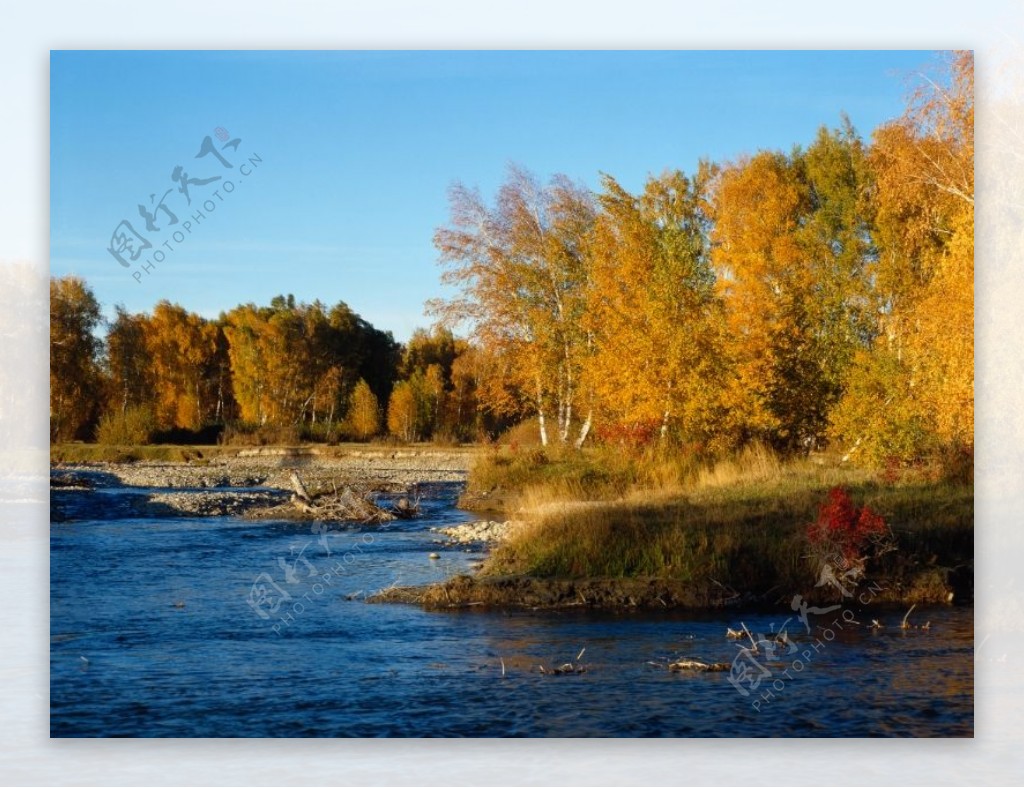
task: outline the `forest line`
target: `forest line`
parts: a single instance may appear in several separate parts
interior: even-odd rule
[[[286,439],[364,440],[388,433],[402,440],[481,441],[526,418],[537,418],[541,443],[582,446],[591,441],[638,447],[670,443],[699,453],[724,454],[756,441],[790,453],[829,446],[867,464],[910,463],[941,453],[973,453],[973,55],[957,51],[939,73],[909,96],[904,114],[862,139],[846,119],[837,128],[822,127],[807,148],[760,152],[724,163],[703,162],[691,175],[675,170],[651,177],[636,195],[605,174],[598,194],[560,174],[545,182],[514,166],[493,201],[459,183],[450,190],[450,221],[434,234],[446,281],[459,295],[429,305],[439,324],[416,332],[404,346],[341,303],[332,306],[280,296],[266,306],[243,304],[210,321],[164,301],[146,315],[118,310],[100,341],[100,307],[84,281],[71,277],[51,279],[51,440],[93,439],[142,443],[160,434],[227,424],[236,435],[278,429]]]

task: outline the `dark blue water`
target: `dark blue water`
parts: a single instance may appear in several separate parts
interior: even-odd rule
[[[731,662],[739,650],[723,634],[742,619],[755,634],[780,628],[786,615],[724,613],[713,616],[584,613],[425,612],[414,606],[365,604],[362,597],[389,585],[425,584],[464,570],[481,555],[438,545],[428,527],[471,518],[453,507],[456,489],[435,486],[424,518],[382,529],[360,528],[319,535],[300,524],[248,522],[232,518],[84,520],[51,525],[51,733],[55,736],[219,737],[410,736],[970,736],[973,730],[973,620],[970,608],[915,610],[914,621],[931,620],[931,630],[899,631],[900,612],[884,614],[882,631],[848,625],[808,635],[795,619],[788,626],[796,651],[780,650],[755,690],[744,697],[725,673],[679,674],[666,671],[665,662],[682,657]],[[539,672],[578,658],[586,673],[554,676]],[[248,601],[259,576],[266,591],[262,619]]]

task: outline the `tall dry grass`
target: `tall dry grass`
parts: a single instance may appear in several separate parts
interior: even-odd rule
[[[646,577],[719,584],[764,594],[776,586],[789,590],[813,586],[815,567],[807,556],[806,525],[815,519],[819,505],[831,487],[843,485],[887,519],[905,553],[892,560],[925,560],[952,565],[973,557],[973,488],[940,483],[882,484],[872,474],[820,458],[782,459],[763,446],[753,445],[733,456],[703,463],[692,457],[667,454],[632,457],[600,448],[581,453],[540,452],[492,454],[481,458],[471,477],[471,485],[512,490],[514,515],[528,522],[510,541],[493,552],[483,571],[493,574],[524,574],[543,577]]]

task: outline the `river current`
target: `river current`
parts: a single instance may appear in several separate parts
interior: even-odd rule
[[[304,524],[247,521],[240,518],[97,518],[51,523],[51,734],[56,737],[370,737],[390,736],[499,737],[971,736],[973,731],[973,616],[971,608],[916,609],[912,620],[931,628],[900,630],[901,610],[871,614],[851,608],[807,619],[812,631],[793,614],[723,610],[713,614],[492,611],[426,612],[413,605],[364,603],[364,597],[390,585],[417,585],[470,571],[483,554],[440,543],[430,528],[474,519],[455,507],[456,485],[426,487],[425,517],[381,527],[357,527],[317,533]],[[743,666],[742,644],[725,639],[726,627],[742,623],[757,637],[786,628],[792,642]],[[734,664],[734,670],[715,673],[670,672],[667,663],[685,658]],[[566,662],[583,671],[553,675]],[[865,627],[877,615],[884,628]]]

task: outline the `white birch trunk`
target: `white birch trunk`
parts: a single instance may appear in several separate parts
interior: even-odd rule
[[[544,407],[542,389],[539,376],[536,381],[536,399],[539,427],[541,443],[543,447],[547,447],[548,441],[546,427],[546,419],[544,411]]]
[[[580,432],[573,446],[578,450],[581,449],[590,431],[592,423],[592,411],[589,411],[583,424],[581,427]]]

